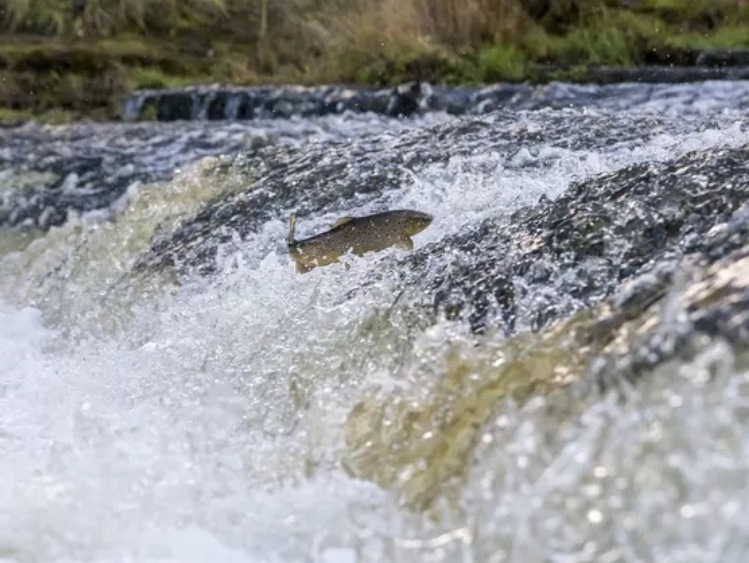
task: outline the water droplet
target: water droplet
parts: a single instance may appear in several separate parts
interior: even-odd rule
[[[686,504],[681,507],[679,512],[682,518],[690,519],[696,515],[697,511],[695,506],[690,504]]]
[[[597,478],[602,479],[608,476],[608,470],[603,466],[596,466],[593,471],[594,476]]]
[[[596,497],[601,495],[602,491],[602,487],[598,484],[594,483],[589,485],[584,486],[582,490],[585,495],[591,497]]]
[[[322,554],[322,560],[327,563],[344,563],[357,561],[357,556],[355,551],[351,548],[340,547],[336,548],[327,548]]]
[[[507,428],[509,425],[509,417],[505,415],[501,415],[503,416],[499,416],[496,420],[495,425],[500,428]]]

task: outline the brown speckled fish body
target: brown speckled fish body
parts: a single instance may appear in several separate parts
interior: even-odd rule
[[[430,225],[433,218],[428,214],[411,210],[394,210],[361,217],[344,217],[330,230],[299,241],[294,240],[295,218],[291,218],[288,247],[298,272],[305,273],[316,267],[337,262],[341,256],[350,253],[360,256],[370,252],[377,252],[393,246],[409,250],[413,248],[412,236],[420,232]]]

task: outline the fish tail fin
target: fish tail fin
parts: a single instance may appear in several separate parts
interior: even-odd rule
[[[295,242],[295,235],[296,219],[295,214],[292,213],[290,217],[289,226],[289,230],[287,240],[287,245],[292,246]]]

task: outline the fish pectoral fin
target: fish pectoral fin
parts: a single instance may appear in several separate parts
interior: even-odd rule
[[[400,239],[395,245],[398,248],[406,250],[413,250],[414,246],[413,240],[407,236]]]
[[[355,218],[351,216],[344,216],[340,218],[333,224],[333,228],[335,228],[349,222]]]
[[[296,260],[295,263],[296,268],[296,272],[301,274],[306,273],[312,269],[313,268],[305,264],[298,260]]]

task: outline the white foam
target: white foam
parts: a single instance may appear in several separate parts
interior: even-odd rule
[[[443,368],[435,351],[446,347],[456,334],[442,326],[403,344],[405,329],[397,320],[379,332],[367,328],[378,310],[393,301],[387,286],[360,292],[360,283],[379,258],[352,259],[350,271],[335,265],[299,277],[276,245],[286,236],[286,224],[277,218],[225,259],[233,265],[211,280],[197,280],[174,293],[144,297],[116,335],[89,334],[81,341],[65,336],[66,324],[43,326],[44,301],[35,308],[0,306],[0,555],[16,560],[75,561],[296,561],[467,560],[483,561],[503,554],[508,561],[597,560],[606,553],[662,561],[730,560],[733,547],[746,541],[744,510],[749,452],[741,413],[746,403],[746,376],[731,363],[731,348],[717,347],[716,355],[727,359],[720,384],[709,388],[695,379],[715,357],[703,358],[668,373],[627,407],[608,399],[581,404],[571,419],[555,420],[553,404],[542,399],[500,416],[470,463],[469,480],[458,497],[466,515],[448,515],[440,525],[400,508],[389,492],[344,474],[338,465],[345,442],[345,420],[353,407],[367,392],[401,392],[407,399],[422,400]],[[405,189],[383,199],[388,205],[413,207],[436,214],[435,225],[417,237],[419,244],[441,238],[489,215],[510,211],[543,195],[556,198],[574,181],[636,162],[666,159],[690,150],[749,143],[746,132],[724,123],[721,128],[622,144],[605,151],[563,149],[542,145],[533,150],[462,157],[415,172]],[[616,479],[593,478],[600,467],[616,469]],[[332,214],[309,221],[310,230],[329,224]]]

